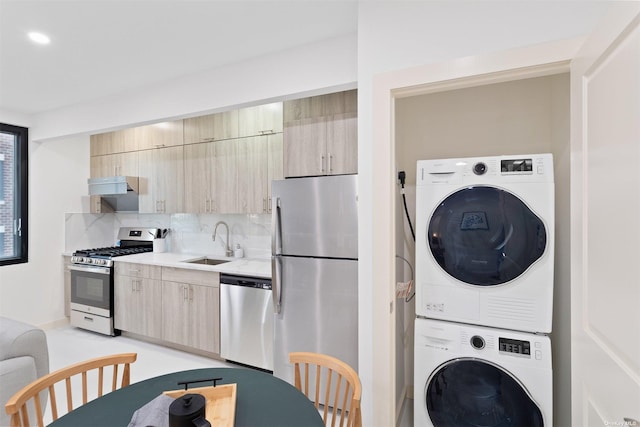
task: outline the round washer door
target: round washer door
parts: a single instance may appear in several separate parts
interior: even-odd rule
[[[476,186],[459,190],[445,198],[434,211],[429,222],[426,239],[432,254],[439,265],[451,276],[470,285],[485,286],[499,285],[511,281],[522,274],[543,255],[547,241],[547,232],[542,220],[537,216],[517,197],[505,190],[487,186]]]
[[[494,364],[477,359],[456,359],[443,364],[432,374],[427,383],[425,395],[427,411],[434,427],[495,427],[518,426],[538,427],[544,425],[541,411],[520,383],[504,370]]]

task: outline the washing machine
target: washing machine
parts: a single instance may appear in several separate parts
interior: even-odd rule
[[[454,427],[485,426],[499,427],[514,426],[540,427],[553,425],[552,363],[550,338],[544,335],[462,324],[421,318],[417,318],[415,323],[414,426]]]
[[[444,320],[532,332],[550,333],[552,328],[554,258],[554,190],[553,159],[551,154],[527,155],[417,161],[416,216],[416,312],[418,316]]]

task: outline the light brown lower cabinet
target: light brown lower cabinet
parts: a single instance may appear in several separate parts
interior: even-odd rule
[[[114,322],[117,329],[211,353],[219,354],[220,338],[219,291],[219,273],[207,271],[155,266],[146,264],[124,263],[115,262],[114,297]]]
[[[160,267],[141,264],[116,264],[116,274],[114,280],[114,325],[117,329],[153,338],[162,338],[161,310],[162,290],[160,275]]]
[[[162,320],[163,340],[189,347],[213,353],[219,353],[220,340],[219,289],[219,273],[167,267],[162,268]]]
[[[71,283],[71,273],[69,269],[71,262],[71,256],[63,256],[63,267],[64,275],[63,273],[64,281],[64,313],[66,317],[70,317],[70,305]]]

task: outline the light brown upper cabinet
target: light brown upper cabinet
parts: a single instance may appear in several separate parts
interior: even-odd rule
[[[348,91],[284,102],[284,177],[290,177],[348,174],[357,173],[357,90]]]
[[[134,151],[138,150],[137,146],[134,129],[125,129],[93,135],[90,136],[90,156],[97,156]]]
[[[139,151],[139,213],[177,213],[184,212],[184,160],[183,145],[178,146]]]
[[[138,176],[138,152],[128,152],[126,153],[122,153],[90,157],[90,178],[114,176]]]
[[[184,119],[184,144],[191,144],[207,142],[236,138],[238,137],[238,109],[224,112]]]
[[[94,178],[123,175],[124,176],[138,176],[138,152],[125,152],[122,153],[94,156],[90,157],[90,177]],[[90,213],[106,213],[114,211],[109,205],[105,204],[100,196],[90,196]]]
[[[233,139],[206,143],[184,145],[185,155],[185,212],[190,213],[238,213],[238,197],[237,170],[238,166],[237,151],[238,139]]]
[[[271,181],[275,179],[283,179],[282,140],[282,133],[238,139],[238,189],[239,199],[238,204],[241,213],[269,213],[271,209]]]
[[[205,143],[184,145],[185,185],[184,189],[185,199],[185,213],[238,213],[238,169],[237,146],[239,140],[234,139]]]
[[[238,180],[237,139],[227,140],[214,142],[213,175],[214,183],[211,190],[212,202],[212,212],[219,213],[238,213]]]
[[[240,109],[238,118],[239,124],[239,137],[244,137],[260,135],[264,135],[283,132],[283,102],[276,102],[257,106]]]
[[[138,146],[138,150],[143,150],[168,147],[173,146],[183,145],[183,119],[174,121],[158,123],[134,128],[135,135],[134,136]]]
[[[212,194],[215,183],[214,167],[215,161],[215,145],[212,141],[208,143],[190,144],[184,146],[185,184],[185,189],[184,193],[185,201],[185,211],[188,213],[213,213],[213,198]]]

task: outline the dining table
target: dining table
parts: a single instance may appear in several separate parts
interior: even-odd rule
[[[220,378],[216,385],[236,384],[235,427],[287,426],[296,427],[318,427],[325,426],[322,418],[312,402],[307,397],[291,384],[266,372],[238,366],[238,368],[206,368],[175,372],[143,380],[101,396],[73,410],[48,425],[52,427],[111,427],[128,426],[135,412],[166,391],[184,389],[183,383],[189,383],[206,379]],[[196,384],[192,387],[200,387],[205,384]]]

